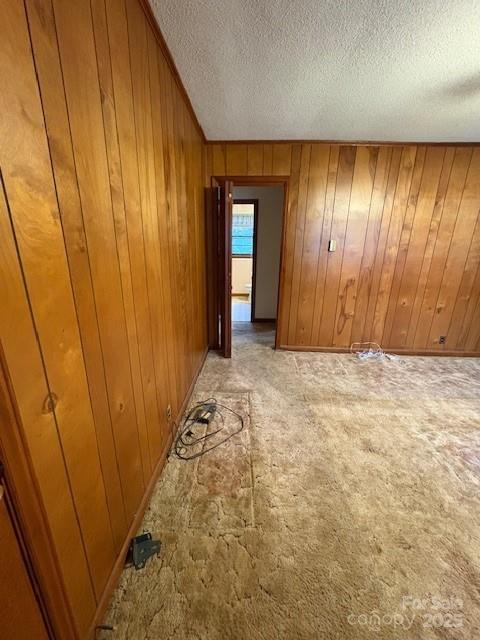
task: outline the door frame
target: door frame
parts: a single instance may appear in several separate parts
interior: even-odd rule
[[[211,187],[207,189],[206,214],[207,285],[207,318],[209,347],[220,351],[224,358],[231,358],[231,338],[232,332],[231,305],[232,237],[233,182],[228,178],[211,176]]]
[[[32,468],[28,451],[22,435],[22,422],[8,372],[1,343],[0,344],[0,461],[3,465],[4,481],[8,489],[11,506],[17,526],[17,532],[23,551],[26,564],[48,635],[52,638],[73,639],[77,637],[75,630],[73,613],[66,596],[56,553],[48,526],[38,485]]]
[[[250,295],[251,305],[250,322],[255,322],[254,312],[255,308],[255,298],[256,280],[255,282],[256,272],[257,244],[258,216],[258,199],[252,198],[233,198],[233,205],[238,204],[252,204],[254,207],[253,241],[252,254],[252,258],[251,297]],[[232,274],[233,272],[233,260],[234,256],[232,250]],[[246,254],[245,257],[249,257]]]
[[[212,188],[215,183],[227,180],[232,182],[232,189],[236,186],[274,186],[283,185],[284,190],[283,199],[281,244],[277,300],[277,314],[275,326],[275,349],[280,349],[280,337],[281,317],[284,307],[284,303],[283,299],[284,293],[285,264],[286,244],[286,225],[289,195],[290,176],[285,175],[275,176],[264,176],[212,175],[210,181]]]

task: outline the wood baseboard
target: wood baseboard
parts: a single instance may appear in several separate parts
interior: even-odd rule
[[[251,322],[254,323],[272,323],[276,324],[276,318],[253,318]]]
[[[208,353],[208,348],[204,349],[199,365],[175,420],[173,422],[173,427],[168,439],[156,465],[145,491],[138,509],[128,531],[124,542],[115,562],[111,573],[99,602],[91,625],[87,635],[88,640],[95,640],[96,634],[96,627],[102,622],[108,607],[113,592],[118,582],[120,576],[124,568],[125,561],[131,540],[136,534],[141,524],[145,512],[157,481],[162,471],[173,441],[174,434],[176,430],[174,426],[179,424],[189,402],[196,382],[201,371]]]
[[[386,348],[385,351],[389,353],[401,355],[435,356],[466,357],[480,357],[480,352],[476,351],[464,351],[425,349],[395,349]],[[314,346],[292,345],[281,345],[277,348],[288,351],[311,352],[340,353],[350,353],[350,348],[346,347],[324,347]]]

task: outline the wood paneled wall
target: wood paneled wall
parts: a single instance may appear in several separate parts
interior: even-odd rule
[[[122,564],[121,552],[141,513],[141,505],[170,445],[173,428],[207,350],[203,170],[203,142],[157,34],[138,0],[4,0],[0,30],[1,131],[0,152],[0,340],[19,423],[57,563],[58,575],[68,603],[72,637],[85,637],[104,603],[112,575]]]
[[[282,347],[302,349],[317,348],[345,349],[357,341],[374,341],[389,349],[415,352],[480,353],[480,146],[355,145],[312,143],[273,144],[213,143],[206,147],[206,174],[220,176],[289,176],[289,191],[284,236],[278,332]],[[337,240],[336,252],[327,252],[329,239]]]

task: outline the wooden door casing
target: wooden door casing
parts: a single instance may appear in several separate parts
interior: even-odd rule
[[[45,498],[44,488],[39,486],[35,468],[31,463],[30,452],[35,453],[43,449],[29,446],[30,439],[42,433],[48,438],[51,456],[46,463],[51,465],[51,472],[55,473],[58,468],[58,450],[49,428],[49,416],[45,416],[45,421],[35,420],[35,406],[39,399],[37,393],[42,387],[38,384],[35,390],[32,386],[31,406],[29,410],[24,406],[21,411],[13,395],[13,386],[6,367],[5,355],[0,342],[0,460],[2,461],[18,525],[26,553],[31,561],[31,570],[45,609],[44,618],[49,627],[52,636],[68,640],[76,638],[75,621],[68,597],[69,592],[64,581],[58,562],[62,549],[54,548],[58,542],[48,520],[45,516],[44,506],[49,504]],[[32,343],[23,317],[19,316],[21,332],[21,337],[25,339],[25,362],[35,351],[31,351]],[[71,512],[65,511],[66,520],[63,535],[68,536],[71,532],[68,516]],[[22,417],[32,420],[30,429],[24,430],[22,426]],[[57,494],[63,508],[65,497],[62,491]],[[39,372],[35,365],[32,372],[34,377]],[[25,401],[25,395],[20,396]]]
[[[220,250],[221,262],[220,279],[221,301],[222,306],[221,335],[221,350],[223,357],[230,358],[232,350],[232,319],[231,315],[232,299],[232,217],[233,195],[233,182],[229,180],[225,180],[221,186],[221,195],[219,223],[221,231],[218,236],[221,238]]]
[[[232,268],[232,217],[233,195],[233,182],[219,178],[213,177],[211,183],[212,219],[212,226],[216,230],[210,229],[209,249],[211,253],[210,259],[214,265],[210,279],[216,279],[215,286],[216,296],[213,292],[211,306],[208,313],[215,315],[210,320],[213,334],[211,342],[217,345],[224,358],[231,358],[232,327],[231,310]]]
[[[49,636],[31,580],[16,528],[8,493],[4,482],[0,481],[0,544],[1,548],[0,561],[0,628],[3,637],[18,640],[48,640]]]

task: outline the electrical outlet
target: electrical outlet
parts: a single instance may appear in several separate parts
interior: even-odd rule
[[[170,421],[172,418],[172,414],[171,405],[169,404],[166,409],[166,413],[167,421]]]
[[[446,342],[446,336],[440,336],[439,339],[439,344],[445,344]]]

